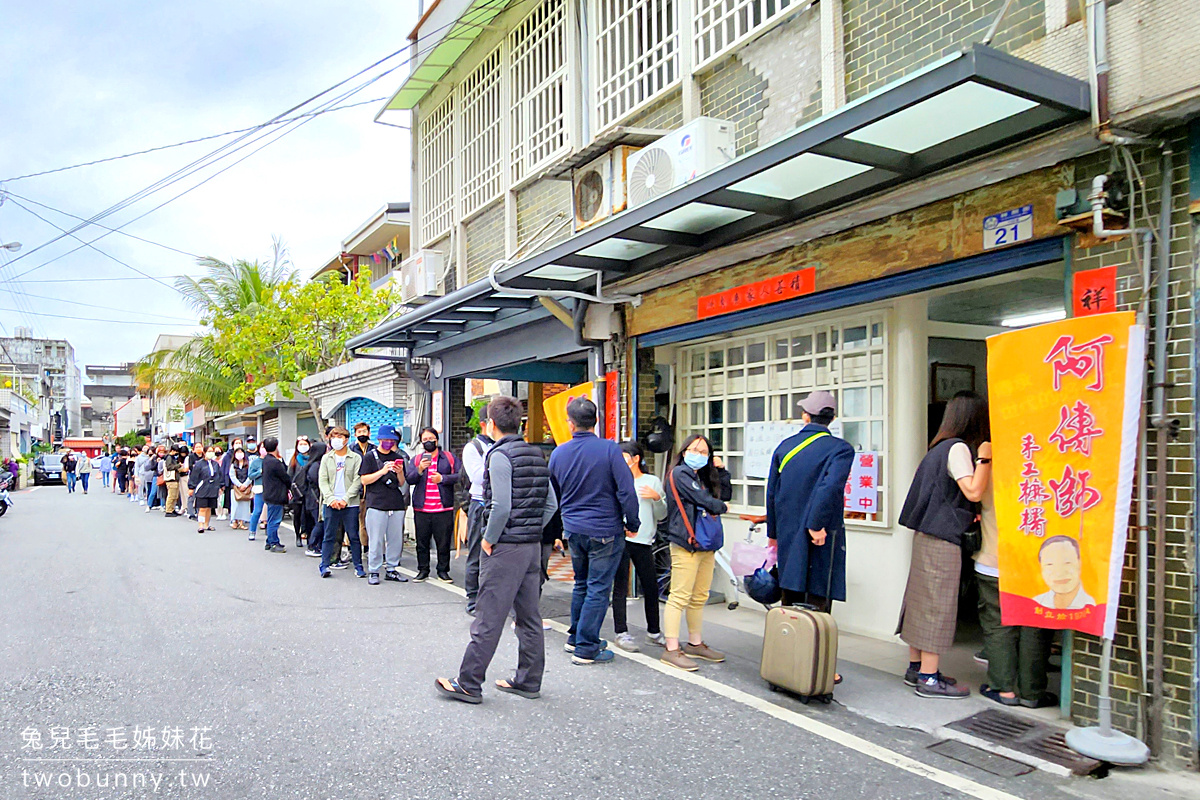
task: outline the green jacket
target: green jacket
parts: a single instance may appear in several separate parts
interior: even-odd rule
[[[359,506],[362,494],[362,485],[360,475],[361,456],[352,450],[347,450],[344,481],[346,490],[346,500],[347,506]],[[329,451],[322,458],[319,470],[319,485],[322,507],[329,505],[334,498],[334,489],[336,473],[335,456],[334,451]]]

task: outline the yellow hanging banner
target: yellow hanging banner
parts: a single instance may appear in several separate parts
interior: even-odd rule
[[[988,380],[993,449],[993,486],[999,534],[999,561],[1002,621],[1005,625],[1077,630],[1111,639],[1115,625],[1132,495],[1145,359],[1145,334],[1130,311],[1075,318],[998,335],[988,338]]]
[[[543,410],[546,420],[549,425],[556,444],[560,445],[571,439],[571,433],[567,423],[566,407],[571,400],[582,396],[594,400],[594,385],[591,381],[572,387],[565,391],[543,400]]]

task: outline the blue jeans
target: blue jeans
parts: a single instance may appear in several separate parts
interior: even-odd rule
[[[110,486],[110,471],[106,470],[101,472],[102,476],[102,485],[105,489]]]
[[[252,496],[252,511],[249,526],[249,533],[251,537],[255,536],[258,530],[260,520],[264,507],[263,495],[259,493]]]
[[[89,481],[90,473],[81,473],[78,477],[82,484],[82,488],[85,493],[88,491],[89,485]]]
[[[576,646],[575,654],[582,658],[593,659],[601,650],[599,633],[609,606],[614,579],[624,551],[624,536],[595,538],[582,534],[567,533],[574,574],[574,586],[571,608],[571,625],[567,642]]]
[[[284,507],[282,504],[266,504],[267,523],[266,525],[267,545],[272,546],[280,544],[278,533],[278,529],[282,520]],[[252,526],[251,530],[252,534],[255,530]],[[252,522],[257,520],[252,518]]]
[[[75,491],[76,479],[76,474],[73,472],[66,472],[67,483],[68,493],[72,493]]]
[[[326,504],[323,509],[324,529],[322,543],[322,555],[320,569],[324,573],[334,561],[335,555],[340,556],[343,531],[348,536],[352,560],[357,573],[363,573],[362,554],[358,522],[359,506],[353,506],[337,510]]]

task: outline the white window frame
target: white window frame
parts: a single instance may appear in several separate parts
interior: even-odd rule
[[[569,0],[544,0],[536,8],[514,25],[506,37],[509,65],[508,79],[511,87],[511,108],[509,116],[511,147],[511,186],[516,187],[535,176],[544,166],[568,153],[572,146],[568,116],[574,98],[570,80],[567,21]]]
[[[591,0],[590,18],[593,22],[593,40],[590,52],[596,135],[617,125],[667,94],[681,84],[684,60],[682,51],[688,38],[681,29],[681,6],[694,0]],[[651,47],[637,47],[636,38],[647,35],[652,41]],[[636,48],[634,58],[627,58],[631,45]],[[647,13],[662,9],[662,14]]]
[[[455,93],[451,92],[427,113],[421,113],[418,125],[418,164],[420,176],[419,197],[420,236],[421,248],[449,234],[456,222],[457,209],[454,173],[458,155],[454,150],[456,115]]]
[[[486,207],[502,195],[503,160],[501,148],[502,126],[505,115],[501,105],[502,49],[498,46],[485,56],[459,84],[459,115],[462,138],[463,179],[462,184],[462,213],[464,220]]]
[[[761,513],[765,506],[766,478],[749,478],[744,471],[745,426],[749,420],[751,399],[763,401],[764,421],[792,421],[801,425],[796,400],[816,389],[834,390],[839,402],[839,418],[848,440],[859,450],[875,450],[880,456],[878,512],[867,519],[847,518],[847,524],[875,529],[887,529],[891,503],[888,472],[892,455],[888,415],[890,402],[889,343],[890,309],[876,308],[799,323],[787,323],[682,346],[675,352],[679,440],[697,432],[709,437],[718,430],[720,442],[713,441],[713,451],[725,459],[733,479],[734,493],[730,513]],[[845,331],[866,325],[866,339],[863,345],[846,344]],[[861,390],[866,413],[861,415],[847,401],[846,390]],[[865,361],[865,376],[847,372],[846,357]],[[823,379],[817,376],[817,361],[821,359],[837,359],[836,371],[827,362],[828,376]],[[751,346],[762,346],[764,360],[749,362]],[[804,381],[797,367],[811,361],[811,380]],[[751,385],[750,370],[763,368],[761,384]],[[800,339],[811,335],[811,351],[804,355]],[[720,403],[720,422],[713,422],[711,403]],[[825,351],[819,351],[818,334],[825,335]],[[785,341],[789,346],[785,356],[776,347]],[[785,417],[780,403],[785,402],[793,413]],[[738,348],[742,354],[740,363],[735,363]],[[837,333],[837,345],[833,345],[833,332]],[[741,402],[738,408],[729,401]]]
[[[742,45],[762,35],[793,15],[808,10],[815,5],[814,0],[686,0],[693,4],[693,29],[690,33],[693,50],[692,68],[694,73],[708,67]]]

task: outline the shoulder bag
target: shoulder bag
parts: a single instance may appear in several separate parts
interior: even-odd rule
[[[668,476],[672,492],[687,531],[689,544],[697,551],[716,551],[721,549],[723,545],[723,526],[719,517],[710,514],[704,509],[696,506],[696,521],[694,527],[689,517],[677,489],[673,469]]]

